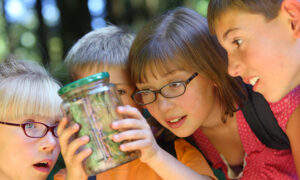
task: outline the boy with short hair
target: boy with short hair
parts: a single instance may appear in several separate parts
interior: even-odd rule
[[[135,90],[135,85],[131,82],[127,66],[129,49],[134,39],[134,35],[113,25],[107,27],[92,31],[80,39],[70,50],[65,60],[69,68],[71,76],[75,80],[97,73],[105,71],[110,73],[110,82],[116,84],[119,94],[124,105],[130,105],[138,108],[141,110],[133,100],[131,96]],[[125,164],[97,175],[97,179],[109,179],[113,180],[122,179],[147,179],[151,180],[160,179],[162,178],[146,164],[138,159]],[[178,160],[198,173],[206,175],[216,179],[206,161],[200,152],[184,140],[178,138],[174,144]],[[69,140],[66,138],[60,137],[60,142],[62,146],[62,153],[64,157],[68,168],[69,163],[68,178],[72,179],[81,178],[86,179],[87,177],[82,167],[82,161],[76,161],[75,158],[81,155],[77,154],[73,157],[68,157],[64,156],[63,149],[67,149],[67,146],[71,147],[71,145],[63,145]],[[60,125],[59,129],[64,129],[60,134],[66,134],[67,130],[69,135],[78,131],[78,129],[63,128],[65,128],[67,122],[65,118]],[[63,178],[67,175],[59,173],[55,177],[56,180]],[[87,157],[91,152],[86,149],[83,156]],[[80,144],[83,145],[87,143],[87,140],[81,140]],[[72,162],[66,159],[73,159]]]
[[[222,46],[226,49],[228,56],[228,73],[232,76],[238,76],[242,77],[245,83],[253,85],[253,90],[263,94],[268,101],[273,102],[278,102],[290,92],[299,87],[300,83],[300,0],[211,0],[209,4],[207,17],[211,33],[215,33]],[[300,125],[300,107],[298,106],[286,124],[280,124],[287,135],[290,142],[294,160],[297,169],[298,177],[300,177],[300,145],[299,141],[300,135],[298,128]],[[282,109],[284,105],[290,102],[282,102]]]
[[[216,34],[221,45],[227,50],[229,62],[228,69],[229,74],[233,76],[241,76],[245,83],[254,85],[254,90],[264,95],[269,102],[277,102],[292,90],[300,84],[300,0],[211,0],[209,5],[208,14],[208,19],[210,31]]]

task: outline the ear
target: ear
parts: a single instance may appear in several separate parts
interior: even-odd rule
[[[291,26],[292,31],[294,32],[294,36],[297,38],[300,38],[300,1],[298,0],[284,0],[282,3],[281,7],[281,11],[284,11],[288,16],[290,20]]]

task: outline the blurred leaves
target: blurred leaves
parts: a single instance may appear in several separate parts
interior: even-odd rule
[[[170,9],[173,9],[179,6],[184,6],[194,9],[202,15],[206,17],[207,8],[209,0],[1,0],[0,9],[1,13],[0,20],[0,62],[12,55],[18,59],[28,59],[35,60],[42,63],[60,79],[64,81],[66,73],[62,64],[63,59],[70,48],[79,38],[94,28],[98,28],[107,24],[112,23],[119,26],[125,26],[136,32],[150,19]]]

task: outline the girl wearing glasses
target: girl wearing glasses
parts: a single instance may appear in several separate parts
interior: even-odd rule
[[[36,180],[42,180],[47,178],[56,161],[60,151],[57,135],[57,128],[58,122],[62,115],[60,108],[61,100],[57,93],[59,86],[55,80],[48,74],[46,70],[39,65],[29,61],[13,60],[9,60],[0,64],[0,142],[1,146],[0,151],[0,179],[8,179],[17,180],[21,179]]]
[[[246,98],[240,82],[227,74],[226,54],[217,41],[215,37],[209,34],[206,20],[194,11],[186,8],[178,8],[158,17],[147,24],[138,34],[131,48],[129,56],[129,63],[132,79],[136,84],[138,91],[134,93],[132,97],[136,103],[144,106],[158,122],[179,137],[191,137],[195,143],[215,168],[223,171],[227,179],[237,179],[241,178],[250,179],[296,179],[296,170],[291,150],[281,150],[269,149],[259,141],[249,127],[242,113],[238,108]],[[299,141],[295,133],[289,130],[287,123],[293,112],[300,103],[300,88],[297,88],[280,101],[270,105],[277,120],[282,129],[289,135],[292,145]],[[152,158],[160,155],[160,149],[156,147],[152,149]]]

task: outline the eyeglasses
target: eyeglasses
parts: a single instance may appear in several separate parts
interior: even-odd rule
[[[163,97],[168,98],[173,98],[178,97],[184,94],[185,93],[187,84],[192,80],[198,75],[198,72],[195,72],[194,74],[185,81],[180,81],[172,82],[163,86],[163,87],[158,90],[143,90],[133,93],[132,98],[137,104],[142,105],[146,105],[154,102],[157,98],[157,93],[160,93]]]
[[[0,121],[0,124],[2,124],[14,126],[19,126],[23,129],[24,133],[27,137],[34,138],[40,138],[45,136],[48,132],[49,131],[51,131],[54,137],[58,138],[57,130],[58,124],[57,124],[53,126],[49,126],[43,123],[39,122],[28,122],[20,124],[13,123],[3,122]]]

